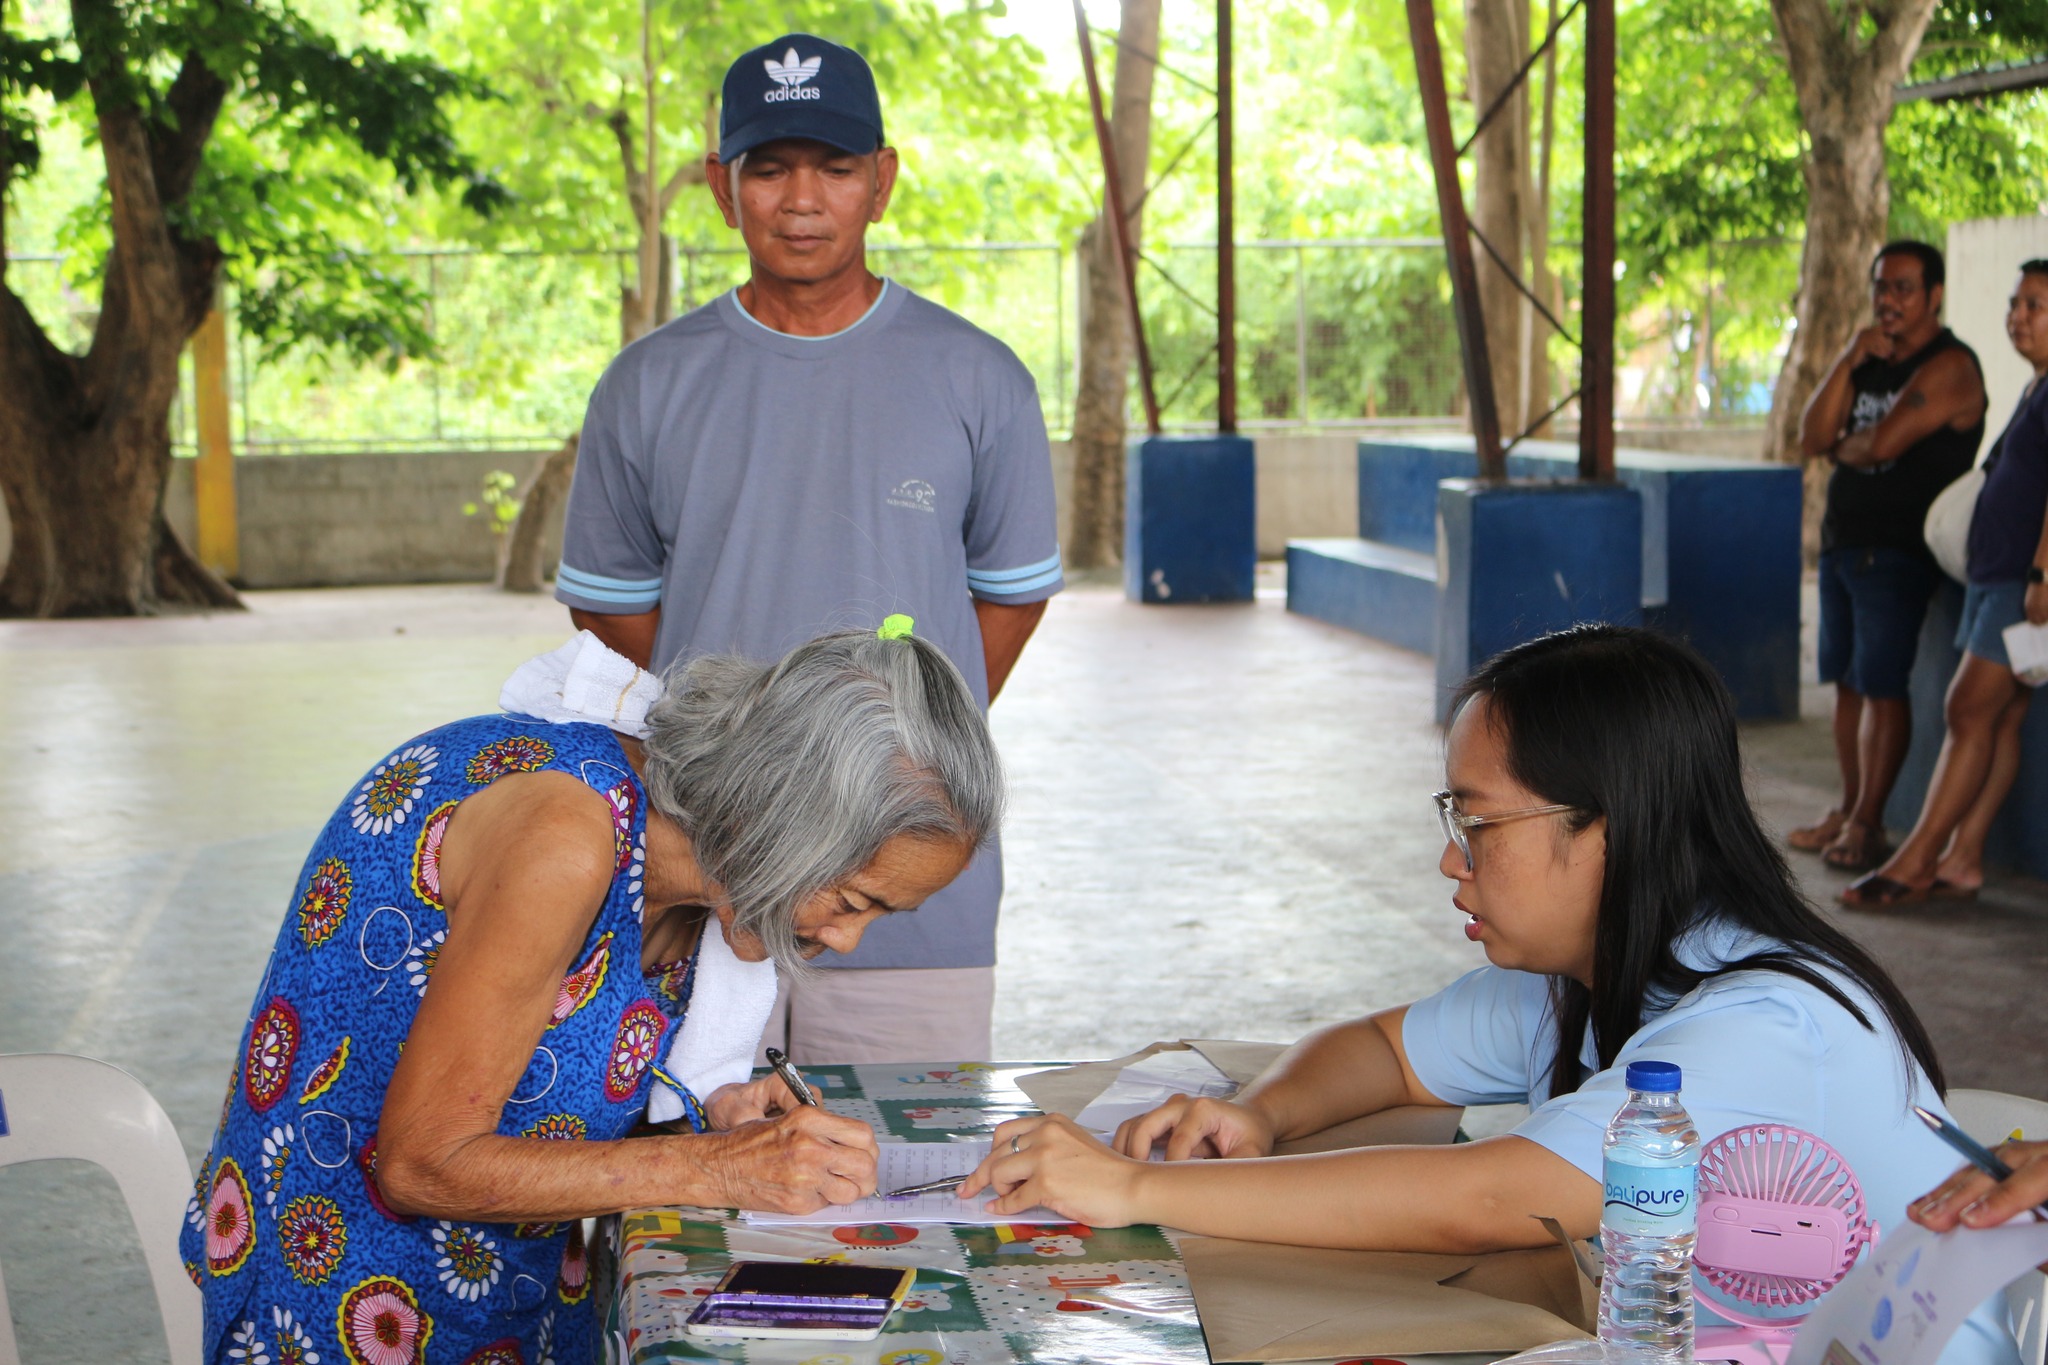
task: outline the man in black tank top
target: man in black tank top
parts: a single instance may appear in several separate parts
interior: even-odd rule
[[[1831,459],[1820,563],[1819,677],[1836,685],[1834,738],[1843,785],[1840,801],[1816,824],[1792,831],[1787,842],[1845,871],[1875,868],[1888,854],[1882,814],[1910,741],[1911,721],[1907,687],[1925,609],[1941,574],[1922,538],[1927,507],[1944,487],[1971,467],[1984,429],[1985,393],[1976,354],[1939,323],[1945,272],[1940,252],[1923,242],[1893,242],[1882,248],[1872,266],[1873,324],[1856,335],[1807,405],[1800,434],[1806,457]]]

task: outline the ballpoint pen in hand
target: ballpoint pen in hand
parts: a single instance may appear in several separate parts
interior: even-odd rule
[[[1998,1180],[2003,1181],[2013,1175],[2013,1169],[1994,1153],[1980,1144],[1951,1122],[1925,1107],[1914,1106],[1913,1111],[1925,1124],[1973,1165]],[[2048,1212],[2048,1203],[2035,1208],[2037,1216]]]
[[[801,1106],[820,1107],[815,1095],[785,1054],[778,1049],[772,1047],[765,1049],[765,1056],[771,1067],[782,1079]]]
[[[885,1192],[881,1197],[887,1199],[907,1198],[921,1195],[937,1193],[953,1189],[966,1181],[973,1172],[968,1172],[952,1176],[926,1181]]]

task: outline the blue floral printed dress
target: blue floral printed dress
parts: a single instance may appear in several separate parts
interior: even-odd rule
[[[499,1134],[572,1141],[618,1139],[644,1117],[651,1071],[687,1004],[693,969],[681,962],[643,976],[640,914],[645,795],[615,737],[603,727],[494,715],[456,722],[412,739],[374,767],[330,820],[308,856],[241,1043],[218,1133],[199,1175],[180,1250],[204,1296],[206,1359],[238,1365],[439,1365],[568,1365],[594,1358],[598,1340],[580,1224],[485,1224],[396,1215],[376,1187],[377,1129],[386,1088],[447,934],[438,874],[442,838],[457,803],[507,773],[555,770],[577,776],[611,804],[617,863],[607,897],[559,990],[551,1022],[503,1112]]]

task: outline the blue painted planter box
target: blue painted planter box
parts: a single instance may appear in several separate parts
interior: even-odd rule
[[[1254,444],[1249,438],[1234,436],[1161,436],[1134,440],[1127,446],[1124,562],[1126,598],[1150,604],[1252,601],[1257,553]]]
[[[1797,715],[1798,691],[1801,472],[1793,466],[1626,449],[1617,452],[1617,480],[1641,497],[1640,569],[1642,621],[1689,640],[1713,663],[1735,695],[1739,714],[1746,718],[1789,718]],[[1470,438],[1445,436],[1359,443],[1359,526],[1363,540],[1423,554],[1437,552],[1436,491],[1442,480],[1475,477],[1478,467]],[[1577,448],[1550,442],[1528,442],[1509,457],[1509,475],[1516,479],[1569,478],[1575,474]],[[1354,612],[1349,618],[1324,617],[1399,643],[1414,637],[1413,623]]]
[[[1440,578],[1436,600],[1437,719],[1445,720],[1452,694],[1473,669],[1508,647],[1575,624],[1594,621],[1636,623],[1641,615],[1642,497],[1623,485],[1549,481],[1487,485],[1473,479],[1447,479],[1439,486]]]

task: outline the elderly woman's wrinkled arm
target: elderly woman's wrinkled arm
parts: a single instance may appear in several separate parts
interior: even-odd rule
[[[806,1211],[866,1194],[874,1188],[876,1151],[867,1125],[819,1110],[801,1109],[725,1132],[601,1142],[555,1142],[498,1135],[502,1111],[549,1022],[560,981],[604,898],[613,868],[610,817],[601,797],[570,777],[543,773],[507,778],[464,802],[448,828],[443,867],[449,930],[389,1089],[378,1134],[378,1183],[387,1203],[400,1213],[491,1221],[555,1221],[650,1204],[688,1203]]]

